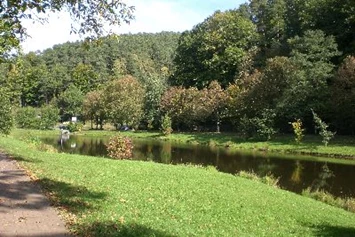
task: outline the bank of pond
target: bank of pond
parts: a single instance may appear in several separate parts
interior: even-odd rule
[[[218,171],[232,174],[236,174],[242,171],[254,173],[260,177],[269,176],[276,178],[280,187],[293,192],[299,193],[308,188],[312,190],[323,190],[337,197],[355,197],[355,161],[341,162],[335,159],[314,157],[302,155],[279,154],[262,151],[243,151],[230,149],[225,147],[213,146],[204,146],[196,144],[186,144],[168,141],[156,140],[147,138],[141,139],[133,139],[133,160],[150,161],[167,164],[188,164],[215,167]],[[107,146],[109,139],[108,135],[103,137],[79,135],[71,135],[64,141],[60,142],[58,136],[44,136],[40,139],[47,144],[52,145],[61,152],[107,158]]]
[[[60,208],[72,232],[80,236],[353,236],[355,232],[355,214],[284,190],[232,175],[242,169],[262,174],[272,174],[276,177],[280,177],[279,185],[284,186],[289,182],[296,190],[301,190],[303,184],[311,181],[339,195],[350,195],[354,189],[353,185],[336,189],[341,172],[345,174],[340,180],[353,179],[350,175],[354,166],[351,162],[345,162],[338,167],[336,162],[322,162],[320,158],[290,157],[283,158],[265,154],[239,153],[223,148],[194,145],[181,145],[159,141],[134,140],[135,150],[133,160],[117,160],[105,158],[105,154],[99,152],[109,136],[99,138],[95,136],[71,136],[69,140],[58,144],[58,136],[48,134],[39,136],[43,143],[51,144],[68,153],[95,152],[96,156],[82,155],[51,151],[41,152],[33,145],[42,143],[36,138],[22,140],[12,137],[0,137],[0,149],[10,155],[31,173],[49,194],[54,204]],[[156,162],[166,163],[186,165],[164,165]]]

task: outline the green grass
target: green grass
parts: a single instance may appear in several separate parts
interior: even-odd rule
[[[0,137],[0,147],[17,159],[39,179],[39,183],[46,189],[55,203],[65,212],[72,231],[81,236],[355,236],[355,215],[344,210],[304,197],[257,182],[227,174],[220,173],[212,169],[190,166],[177,166],[135,161],[122,161],[75,155],[42,152],[35,150],[22,141],[9,137]]]

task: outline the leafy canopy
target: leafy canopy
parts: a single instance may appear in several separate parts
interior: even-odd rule
[[[48,17],[48,13],[53,12],[68,11],[73,21],[71,28],[71,32],[86,36],[90,39],[101,36],[106,32],[105,25],[119,25],[123,22],[128,22],[133,19],[133,15],[134,7],[128,5],[119,0],[89,0],[85,1],[77,0],[38,0],[34,1],[22,0],[2,0],[0,4],[0,58],[4,58],[10,49],[18,46],[21,39],[26,36],[26,31],[21,22],[24,19],[32,19],[39,22],[45,22]]]

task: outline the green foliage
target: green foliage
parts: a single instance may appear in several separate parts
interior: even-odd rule
[[[103,127],[104,121],[107,117],[107,112],[105,109],[105,103],[103,91],[92,91],[88,93],[87,93],[84,99],[83,104],[83,114],[86,119],[90,119],[91,121],[91,129],[93,128],[92,123],[94,121],[96,125],[97,130],[99,125],[101,130]]]
[[[355,134],[355,104],[352,102],[355,101],[355,57],[349,56],[344,59],[343,63],[339,67],[334,79],[331,89],[331,101],[330,103],[331,111],[334,111],[333,116],[334,123],[338,131],[344,134]]]
[[[53,128],[59,120],[59,110],[56,108],[50,105],[47,105],[43,106],[39,109],[31,107],[27,107],[19,108],[16,111],[16,116],[15,118],[17,128],[36,129],[44,130],[53,129]]]
[[[115,159],[128,159],[132,158],[133,152],[132,154],[133,148],[133,144],[131,139],[120,135],[116,135],[116,136],[111,137],[107,146],[108,156]]]
[[[181,87],[170,87],[162,96],[160,104],[161,111],[169,114],[170,115],[175,126],[183,125],[190,129],[202,122],[206,121],[210,117],[216,120],[218,127],[220,122],[220,118],[225,115],[224,113],[227,105],[228,95],[225,90],[222,89],[218,82],[212,81],[209,87],[199,90],[195,87],[191,87],[186,89]]]
[[[18,128],[35,129],[39,128],[40,123],[40,119],[38,110],[36,108],[30,107],[22,107],[24,108],[19,108],[16,110],[15,117],[16,125]]]
[[[0,134],[9,134],[11,130],[13,123],[12,110],[12,106],[11,106],[9,93],[4,88],[0,88]]]
[[[320,134],[323,140],[322,141],[325,146],[327,146],[330,140],[334,137],[336,133],[331,131],[327,130],[329,126],[323,121],[321,119],[313,110],[312,111],[314,122],[316,126],[315,128],[319,131],[319,136]]]
[[[52,129],[53,129],[59,120],[59,109],[51,105],[45,105],[41,107],[39,111],[40,113],[40,122],[39,129],[45,130]]]
[[[79,63],[72,71],[72,77],[74,85],[78,88],[85,94],[96,89],[100,84],[99,82],[97,73],[95,72],[93,67],[89,64],[87,64]]]
[[[271,110],[266,109],[261,112],[260,116],[249,118],[245,115],[241,118],[240,123],[240,131],[244,136],[249,137],[255,137],[258,139],[266,140],[270,140],[272,137],[276,132],[275,128],[274,127],[274,119],[276,115],[272,110]]]
[[[104,93],[105,104],[108,116],[115,125],[121,124],[126,124],[130,126],[137,127],[143,115],[144,97],[145,91],[141,84],[133,76],[127,76],[121,79],[116,80],[106,86],[103,93]]]
[[[172,83],[176,85],[191,86],[202,88],[207,86],[213,80],[217,80],[222,86],[226,86],[230,83],[244,70],[243,65],[247,61],[253,56],[251,52],[256,42],[258,37],[256,33],[255,27],[250,20],[244,17],[237,10],[230,10],[223,12],[217,11],[201,23],[197,25],[190,31],[184,32],[181,36],[174,61],[176,66],[175,74],[171,79]]]
[[[120,0],[109,1],[105,0],[91,0],[84,2],[73,0],[75,1],[56,1],[40,0],[29,3],[26,1],[16,1],[6,0],[1,2],[0,28],[1,32],[7,33],[0,39],[0,58],[2,59],[13,47],[17,47],[19,45],[20,41],[26,34],[26,29],[23,27],[21,19],[32,19],[38,22],[45,23],[47,15],[38,15],[42,13],[58,12],[66,10],[74,21],[71,25],[71,32],[86,35],[90,40],[97,36],[101,36],[106,33],[105,26],[107,23],[111,25],[119,25],[123,22],[128,22],[133,19],[133,15],[134,7],[127,6],[125,3]]]
[[[70,117],[80,115],[82,111],[82,107],[83,101],[84,96],[81,90],[77,87],[73,85],[70,85],[68,89],[67,89],[59,95],[59,97],[57,101],[57,105],[60,109],[61,111],[61,115],[63,115],[66,119],[70,119]]]
[[[161,114],[159,108],[162,94],[163,94],[167,87],[167,83],[164,79],[157,77],[153,77],[148,79],[145,83],[146,94],[145,95],[145,101],[144,112],[145,110],[144,119],[148,125],[148,129],[153,129],[153,127],[156,127],[159,122],[160,118],[159,117]]]
[[[304,132],[305,130],[302,126],[302,121],[299,119],[297,119],[297,120],[291,123],[290,121],[290,123],[293,129],[293,131],[295,135],[295,140],[297,144],[300,144],[301,143],[304,136]]]
[[[170,135],[172,132],[173,131],[172,126],[172,122],[170,116],[167,114],[165,114],[162,118],[161,129],[162,133],[166,136]]]
[[[78,132],[82,130],[83,126],[84,125],[80,122],[69,122],[68,126],[67,126],[69,131],[72,132]]]

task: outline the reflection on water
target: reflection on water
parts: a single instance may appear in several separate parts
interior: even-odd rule
[[[252,171],[261,176],[267,175],[272,175],[280,178],[279,183],[282,188],[299,193],[304,189],[308,187],[315,189],[319,188],[324,189],[334,195],[344,197],[350,196],[355,197],[355,165],[347,165],[321,162],[303,159],[301,160],[296,157],[287,157],[287,159],[261,153],[248,153],[234,152],[228,149],[222,148],[187,145],[178,145],[168,142],[148,141],[136,140],[134,142],[133,159],[151,161],[169,164],[174,164],[185,163],[207,165],[215,166],[219,171],[234,174],[240,171]],[[79,136],[70,136],[70,138],[58,145],[58,149],[64,152],[103,157],[107,157],[106,147],[107,139],[99,138],[91,138]],[[58,144],[58,138],[54,137],[51,138],[44,138],[43,141],[48,144]]]

